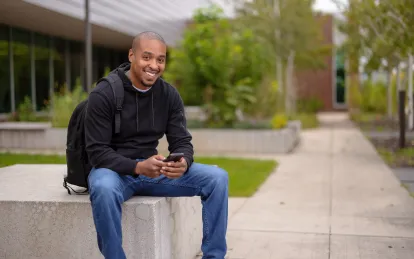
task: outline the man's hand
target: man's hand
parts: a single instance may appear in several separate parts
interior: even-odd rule
[[[181,160],[177,162],[167,162],[165,166],[161,168],[161,173],[165,175],[167,178],[174,179],[181,177],[187,169],[187,163],[185,159],[183,158],[181,158]]]
[[[161,172],[160,171],[162,167],[166,166],[166,163],[161,160],[165,159],[163,156],[159,155],[155,155],[141,162],[138,162],[137,165],[135,169],[135,173],[138,174],[146,176],[150,178],[155,178],[160,176]]]

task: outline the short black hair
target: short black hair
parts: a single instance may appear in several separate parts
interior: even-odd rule
[[[161,35],[155,32],[151,31],[145,31],[136,35],[133,40],[132,45],[132,49],[134,52],[139,43],[141,39],[158,40],[166,45],[167,45],[165,41]]]

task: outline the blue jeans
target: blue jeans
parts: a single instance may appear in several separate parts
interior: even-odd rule
[[[201,249],[203,253],[203,259],[223,259],[227,250],[226,237],[228,214],[228,176],[227,172],[220,168],[213,166],[197,163],[193,163],[186,173],[181,178],[175,179],[170,179],[162,175],[156,178],[151,178],[141,175],[135,178],[131,176],[124,176],[106,168],[92,169],[88,178],[90,197],[94,222],[97,233],[98,247],[106,259],[125,259],[126,256],[122,247],[121,204],[126,201],[134,195],[166,197],[200,196],[202,204],[203,237]]]

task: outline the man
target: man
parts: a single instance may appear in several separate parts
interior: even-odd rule
[[[127,258],[122,247],[121,204],[134,195],[179,197],[184,196],[201,196],[203,210],[203,233],[202,246],[203,258],[211,258],[224,259],[226,252],[226,236],[228,212],[228,174],[218,167],[196,163],[193,159],[192,137],[186,128],[186,121],[183,102],[177,90],[160,77],[165,69],[167,47],[162,37],[153,32],[145,32],[136,36],[129,51],[129,62],[118,67],[116,72],[123,82],[125,94],[121,120],[121,133],[113,135],[115,107],[114,95],[109,84],[104,81],[98,84],[90,94],[85,121],[86,148],[90,161],[93,166],[88,179],[93,216],[96,229],[99,249],[106,259],[122,259]],[[184,157],[179,162],[163,162],[164,157],[157,154],[157,142],[165,133],[171,153],[184,153]]]

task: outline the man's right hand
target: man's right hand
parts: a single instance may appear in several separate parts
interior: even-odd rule
[[[138,162],[135,169],[135,173],[138,175],[142,175],[146,176],[150,178],[154,178],[159,177],[161,173],[160,172],[161,168],[167,164],[161,160],[165,159],[163,156],[159,155],[155,155],[143,161]]]

